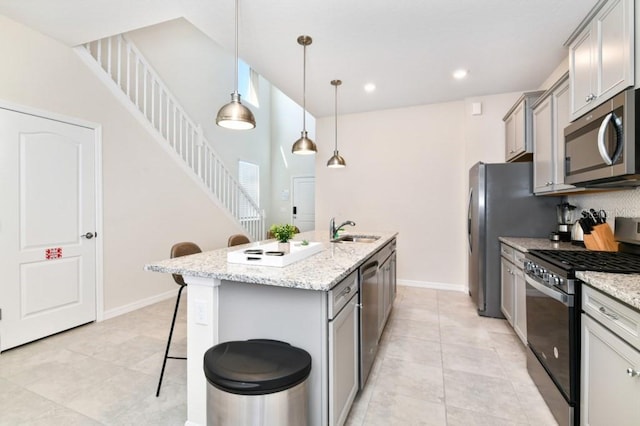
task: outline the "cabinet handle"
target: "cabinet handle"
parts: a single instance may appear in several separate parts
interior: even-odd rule
[[[640,376],[640,372],[635,370],[632,368],[627,368],[627,373],[631,378],[638,377]]]
[[[606,308],[603,306],[602,305],[599,309],[599,311],[610,318],[614,320],[618,320],[619,318],[618,316],[612,313],[607,312]]]
[[[586,96],[585,101],[586,102],[590,102],[594,100],[595,98],[596,100],[596,95],[592,93],[590,93],[590,94]]]
[[[553,185],[553,182],[549,181],[550,182],[546,182],[546,186],[550,186]]]
[[[341,297],[345,295],[350,293],[351,291],[351,287],[347,287],[340,293],[339,297]]]

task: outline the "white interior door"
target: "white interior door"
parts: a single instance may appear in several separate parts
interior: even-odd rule
[[[292,193],[292,223],[299,228],[301,232],[315,230],[315,177],[294,177],[292,185],[293,186]]]
[[[0,108],[0,192],[2,199],[0,206],[0,257],[3,263],[3,276],[0,282],[0,351],[4,350],[92,321],[96,319],[96,179],[95,165],[96,151],[95,130],[33,115]]]

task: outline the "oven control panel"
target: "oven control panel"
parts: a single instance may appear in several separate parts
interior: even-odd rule
[[[525,273],[538,282],[550,287],[557,287],[570,294],[573,294],[573,285],[573,280],[568,280],[562,276],[555,273],[549,270],[535,262],[530,260],[525,260],[524,265]]]

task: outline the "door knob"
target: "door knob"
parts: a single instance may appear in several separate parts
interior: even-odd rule
[[[86,232],[88,233],[81,235],[82,238],[91,239],[95,236],[97,236],[97,233]]]

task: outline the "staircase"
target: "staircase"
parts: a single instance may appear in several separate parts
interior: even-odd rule
[[[122,35],[117,35],[85,44],[76,48],[77,52],[111,89],[120,100],[148,129],[159,142],[207,192],[212,199],[241,225],[253,240],[265,239],[265,214],[229,172],[205,138],[201,127],[193,121],[132,42]]]

